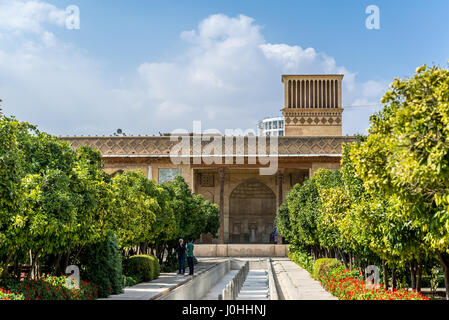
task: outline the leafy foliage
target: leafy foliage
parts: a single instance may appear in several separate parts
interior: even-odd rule
[[[158,260],[154,256],[148,255],[135,255],[126,260],[125,265],[125,274],[134,278],[138,278],[141,281],[147,282],[157,278],[160,272],[160,268]]]
[[[20,278],[23,264],[28,264],[31,270],[28,277],[38,280],[43,269],[54,274],[61,274],[70,263],[80,265],[83,277],[99,285],[99,293],[102,297],[122,291],[123,280],[121,260],[137,252],[143,254],[156,251],[159,261],[169,263],[178,238],[198,239],[202,233],[217,233],[219,226],[219,209],[201,196],[193,194],[182,176],[165,185],[158,185],[138,171],[125,172],[112,178],[103,171],[102,157],[99,151],[86,146],[73,150],[69,144],[40,131],[34,126],[0,114],[0,257],[2,278],[6,280],[11,277]],[[154,257],[149,257],[153,265],[151,279],[159,276],[160,266]],[[170,256],[164,256],[167,251]]]
[[[358,142],[343,146],[342,167],[339,171],[320,170],[302,185],[295,186],[288,194],[285,202],[279,209],[277,223],[279,232],[299,250],[311,252],[315,259],[322,257],[338,257],[346,266],[356,265],[361,268],[369,264],[383,264],[383,272],[391,267],[393,287],[399,273],[406,268],[410,269],[411,285],[419,290],[423,267],[428,274],[438,256],[446,281],[447,298],[449,298],[449,97],[449,71],[435,66],[430,68],[424,66],[417,69],[416,74],[408,79],[395,79],[382,101],[385,105],[383,110],[371,117],[371,125],[368,136],[359,136]]]
[[[323,274],[328,274],[333,268],[342,267],[342,263],[338,260],[330,258],[322,258],[316,260],[313,266],[313,272],[312,274],[315,279],[319,280]]]
[[[98,298],[98,288],[90,282],[85,281],[81,281],[79,289],[73,288],[68,288],[66,284],[66,276],[61,276],[59,277],[47,275],[43,275],[40,279],[26,279],[22,281],[9,281],[8,286],[9,290],[5,292],[7,295],[2,297],[2,293],[6,291],[0,289],[0,300],[93,300]]]
[[[293,261],[303,268],[307,270],[309,273],[313,273],[313,270],[314,262],[313,258],[309,256],[306,252],[304,252],[299,248],[295,248],[290,246],[289,248],[289,252],[288,257]]]
[[[80,258],[82,266],[82,275],[91,282],[98,286],[98,293],[99,297],[106,297],[112,294],[117,294],[121,293],[123,288],[122,273],[122,261],[118,245],[117,237],[111,232],[109,232],[103,241],[94,244],[88,247]]]

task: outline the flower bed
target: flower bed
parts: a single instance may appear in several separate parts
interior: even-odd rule
[[[326,273],[321,273],[320,280],[324,288],[332,294],[342,300],[430,300],[415,291],[410,291],[402,289],[391,291],[380,288],[369,288],[365,283],[362,276],[358,271],[345,269],[344,267],[337,267],[330,270]]]
[[[85,281],[81,281],[79,289],[71,288],[73,289],[68,288],[65,283],[67,277],[63,276],[59,277],[53,276],[44,276],[39,279],[18,281],[12,282],[8,284],[9,291],[0,290],[0,300],[12,300],[16,298],[15,300],[93,300],[98,298],[98,291],[97,287],[90,283]]]
[[[12,293],[6,290],[4,290],[0,288],[0,300],[24,300],[24,296],[20,294]]]

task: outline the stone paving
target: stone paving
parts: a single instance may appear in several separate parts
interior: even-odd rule
[[[283,297],[287,300],[339,300],[329,293],[322,287],[320,283],[312,278],[308,271],[300,267],[295,263],[286,258],[272,258],[274,271],[278,279],[282,292]]]
[[[269,291],[268,272],[265,270],[250,270],[241,290],[236,300],[269,300]]]
[[[123,294],[113,295],[105,299],[99,299],[102,300],[150,300],[155,299],[168,292],[186,283],[192,279],[192,277],[188,275],[188,268],[186,268],[186,276],[179,275],[175,272],[171,273],[161,273],[159,278],[147,283],[143,283],[130,287],[125,287]],[[208,270],[223,260],[224,259],[216,259],[213,258],[209,259],[201,259],[199,263],[195,267],[195,276],[196,276]]]

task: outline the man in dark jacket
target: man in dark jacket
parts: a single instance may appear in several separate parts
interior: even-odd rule
[[[178,274],[182,274],[183,276],[185,273],[185,261],[186,257],[185,255],[186,251],[186,247],[184,243],[183,244],[183,239],[179,239],[179,244],[177,248],[178,264]]]

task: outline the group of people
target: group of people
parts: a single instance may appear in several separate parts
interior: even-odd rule
[[[185,265],[186,255],[187,257],[187,261],[189,269],[189,275],[193,275],[194,273],[194,253],[193,255],[194,247],[193,240],[191,239],[186,246],[183,239],[179,239],[179,246],[177,247],[178,265],[178,274],[184,275],[185,273]]]

